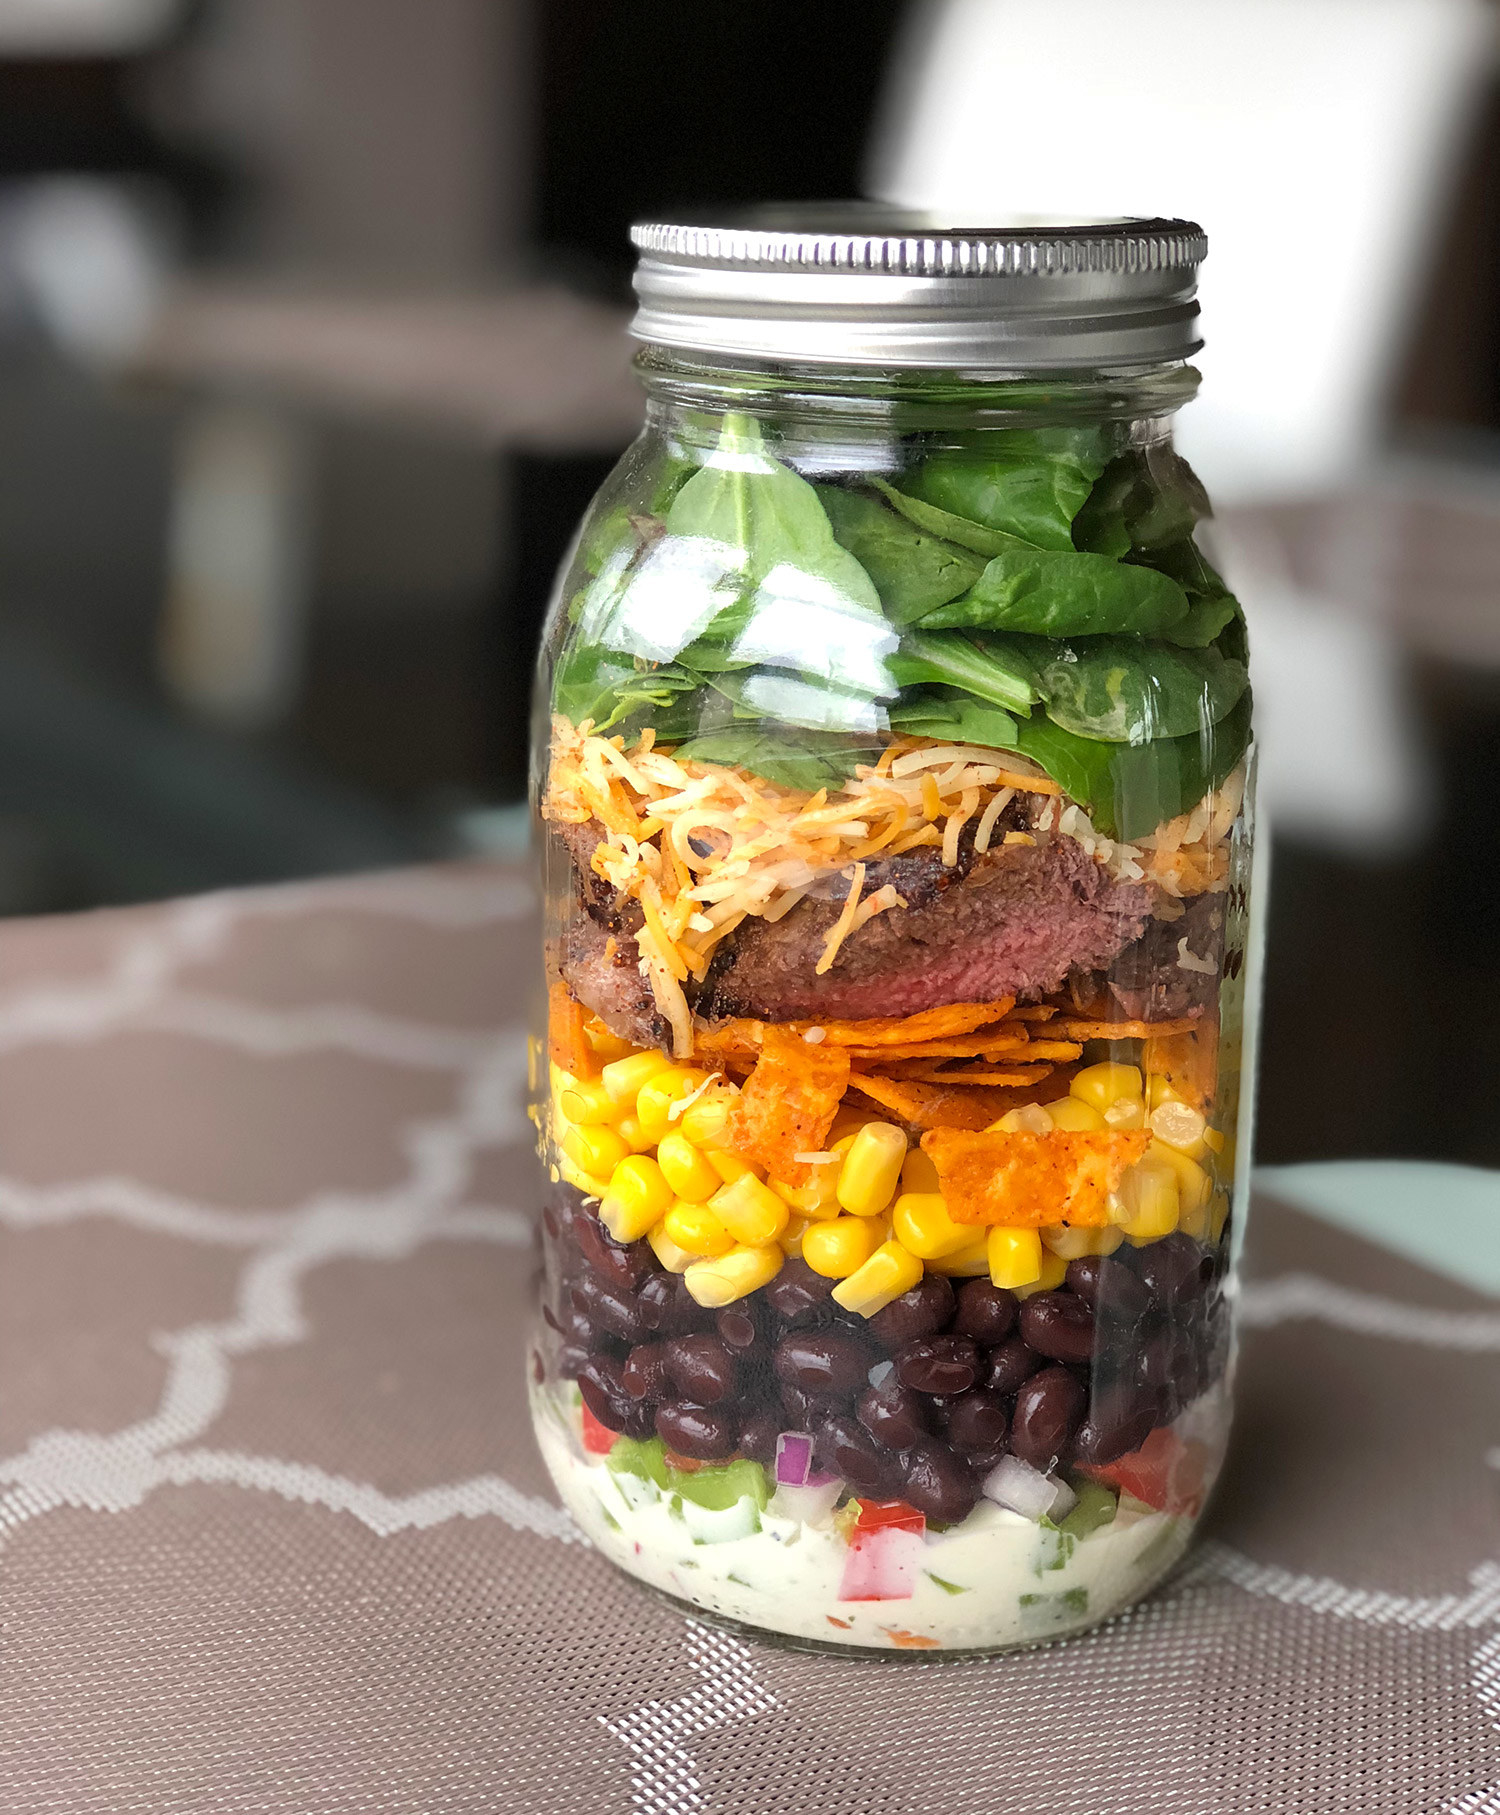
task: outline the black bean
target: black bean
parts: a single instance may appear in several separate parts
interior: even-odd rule
[[[801,1258],[789,1257],[777,1275],[763,1290],[762,1297],[784,1325],[793,1328],[802,1327],[820,1320],[826,1313],[835,1281],[816,1274]]]
[[[654,1427],[669,1449],[690,1458],[708,1461],[719,1460],[732,1454],[736,1448],[738,1431],[733,1414],[721,1407],[705,1407],[668,1401],[655,1408]]]
[[[647,1242],[641,1241],[627,1245],[615,1242],[594,1216],[586,1213],[576,1216],[573,1225],[573,1236],[590,1267],[607,1283],[617,1288],[628,1290],[635,1288],[657,1265]]]
[[[583,1400],[594,1417],[607,1428],[616,1431],[623,1431],[635,1406],[623,1386],[621,1364],[611,1358],[594,1356],[588,1359],[579,1371],[578,1382]]]
[[[954,1311],[954,1292],[948,1278],[937,1274],[927,1274],[916,1286],[884,1307],[868,1320],[868,1329],[878,1341],[891,1350],[896,1350],[913,1341],[936,1335],[948,1326]]]
[[[916,1391],[934,1394],[959,1394],[973,1386],[979,1371],[979,1354],[974,1343],[966,1337],[943,1336],[907,1345],[896,1358],[896,1370],[901,1382]]]
[[[1013,1336],[989,1352],[985,1363],[983,1383],[992,1393],[1008,1396],[1016,1392],[1021,1385],[1041,1364],[1041,1358],[1031,1350],[1019,1336]]]
[[[988,1279],[974,1279],[965,1283],[957,1292],[957,1307],[953,1327],[954,1333],[967,1336],[986,1348],[998,1345],[1011,1333],[1016,1319],[1017,1301],[1011,1292],[993,1285]]]
[[[1073,1435],[1073,1454],[1079,1462],[1093,1466],[1108,1464],[1137,1449],[1150,1433],[1156,1421],[1157,1406],[1151,1395],[1116,1390],[1106,1395],[1096,1395],[1085,1420]]]
[[[1147,1339],[1143,1345],[1139,1357],[1137,1377],[1146,1388],[1160,1390],[1172,1387],[1191,1364],[1191,1357],[1182,1335],[1174,1330],[1161,1330]]]
[[[880,1451],[864,1428],[854,1419],[845,1415],[834,1415],[825,1419],[818,1429],[815,1453],[820,1464],[827,1469],[842,1476],[856,1488],[868,1492],[888,1491],[892,1485],[892,1459]]]
[[[1123,1323],[1133,1322],[1149,1310],[1150,1296],[1141,1281],[1131,1269],[1112,1257],[1086,1256],[1070,1262],[1065,1276],[1068,1287],[1102,1316]]]
[[[896,1451],[906,1449],[926,1436],[928,1430],[927,1401],[901,1384],[892,1374],[878,1385],[867,1387],[857,1402],[856,1415],[863,1426],[885,1449]]]
[[[667,1375],[681,1397],[699,1405],[715,1405],[731,1396],[736,1385],[736,1368],[734,1356],[718,1338],[703,1332],[675,1337],[665,1345],[665,1367]]]
[[[1084,1363],[1090,1359],[1094,1350],[1095,1318],[1093,1308],[1072,1292],[1055,1291],[1035,1294],[1021,1304],[1019,1316],[1020,1334],[1029,1347],[1043,1356],[1066,1363]]]
[[[997,1465],[1009,1453],[1009,1445],[1002,1443],[992,1449],[965,1453],[964,1458],[975,1480],[980,1486]]]
[[[1069,1441],[1083,1414],[1086,1394],[1075,1376],[1065,1368],[1054,1366],[1045,1369],[1025,1382],[1017,1393],[1010,1437],[1011,1450],[1024,1461],[1045,1472],[1067,1450]]]
[[[1212,1255],[1180,1231],[1150,1244],[1135,1253],[1134,1269],[1155,1303],[1163,1308],[1199,1296],[1213,1276],[1214,1264]]]
[[[775,1349],[774,1366],[777,1379],[823,1399],[850,1400],[865,1384],[872,1357],[870,1351],[855,1335],[831,1328],[787,1334]]]
[[[628,1342],[639,1341],[646,1333],[639,1305],[633,1294],[611,1288],[595,1275],[584,1273],[571,1287],[572,1302],[595,1325]]]
[[[642,1284],[636,1296],[641,1321],[647,1330],[663,1338],[684,1334],[701,1326],[706,1315],[692,1298],[680,1276],[663,1272],[649,1276]]]
[[[768,1409],[754,1412],[743,1421],[739,1441],[739,1452],[768,1467],[774,1463],[778,1437],[783,1427],[783,1421],[777,1412]]]
[[[715,1317],[715,1327],[719,1338],[730,1350],[743,1351],[753,1348],[760,1335],[757,1320],[750,1310],[740,1305],[735,1305],[718,1310]]]
[[[778,1388],[780,1402],[786,1415],[788,1429],[809,1430],[825,1415],[825,1410],[813,1396],[788,1383],[780,1383]]]
[[[622,1384],[629,1397],[638,1401],[657,1401],[665,1395],[667,1387],[666,1347],[660,1343],[649,1343],[635,1346],[625,1359],[622,1369]]]
[[[590,1358],[587,1349],[578,1344],[564,1343],[556,1349],[556,1371],[559,1378],[576,1380]]]
[[[946,1432],[950,1443],[961,1450],[979,1452],[991,1450],[1003,1444],[1008,1430],[1008,1421],[1004,1405],[999,1395],[979,1388],[956,1397],[949,1403]]]
[[[966,1517],[979,1497],[979,1484],[966,1464],[951,1451],[936,1443],[926,1442],[911,1449],[906,1455],[902,1495],[905,1500],[928,1518],[946,1523],[955,1523]]]

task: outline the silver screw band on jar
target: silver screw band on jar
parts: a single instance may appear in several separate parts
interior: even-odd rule
[[[640,258],[634,281],[639,303],[631,331],[637,339],[672,349],[778,363],[948,370],[987,375],[1021,371],[1131,368],[1185,359],[1200,347],[1195,279],[1207,245],[1201,228],[1187,221],[1128,219],[1075,224],[1029,223],[983,227],[940,225],[928,216],[871,204],[782,207],[712,223],[641,223],[631,230]]]

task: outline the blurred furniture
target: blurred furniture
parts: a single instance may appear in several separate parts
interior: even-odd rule
[[[1493,1685],[1500,1635],[1492,1412],[1500,1389],[1500,1309],[1465,1286],[1263,1196],[1251,1226],[1237,1438],[1206,1546],[1144,1607],[1082,1639],[1016,1656],[901,1670],[744,1641],[638,1589],[589,1552],[555,1503],[529,1434],[525,1401],[535,1159],[525,1116],[524,1010],[537,925],[521,871],[468,867],[412,871],[0,927],[0,1587],[0,1803],[10,1815],[102,1808],[191,1815],[210,1807],[405,1815],[416,1808],[591,1815],[982,1809],[989,1815],[1116,1809],[1167,1815],[1335,1810],[1341,1815],[1479,1815],[1500,1793]],[[1443,1219],[1444,1174],[1411,1179],[1410,1227]]]

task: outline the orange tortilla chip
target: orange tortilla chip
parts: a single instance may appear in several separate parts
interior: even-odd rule
[[[1144,1156],[1151,1136],[1144,1131],[1053,1131],[1046,1134],[983,1132],[938,1127],[922,1137],[922,1148],[935,1162],[949,1213],[960,1224],[1038,1227],[1063,1223],[1100,1228],[1108,1223],[1108,1197],[1117,1187],[1126,1168]]]
[[[823,1026],[828,1043],[853,1047],[911,1043],[964,1034],[1004,1019],[1014,1008],[1014,998],[1008,997],[985,1003],[957,1003],[944,1005],[901,1018],[879,1018],[806,1024]]]
[[[1019,1086],[1037,1083],[1049,1075],[1054,1067],[1047,1063],[1004,1067],[961,1063],[951,1068],[948,1061],[909,1060],[897,1062],[883,1069],[885,1075],[900,1079],[934,1083],[985,1086]]]
[[[871,1074],[853,1074],[849,1087],[872,1103],[909,1126],[919,1129],[963,1129],[976,1131],[987,1127],[1003,1109],[996,1110],[994,1092],[905,1081]]]
[[[1154,1036],[1146,1042],[1143,1052],[1143,1065],[1147,1071],[1163,1074],[1173,1089],[1185,1100],[1206,1114],[1215,1099],[1218,1082],[1218,1025],[1213,1020],[1197,1023],[1191,1030]]]
[[[562,1069],[579,1080],[591,1080],[599,1074],[600,1063],[584,1030],[590,1014],[573,996],[566,984],[559,979],[549,985],[548,1041],[550,1059]]]
[[[1184,1033],[1199,1025],[1195,1019],[1189,1018],[1154,1023],[1136,1020],[1115,1022],[1077,1018],[1065,1018],[1054,1023],[1048,1030],[1078,1041],[1140,1039]]]
[[[808,1044],[791,1028],[768,1026],[763,1029],[760,1056],[732,1111],[727,1130],[730,1147],[743,1157],[765,1167],[771,1175],[793,1185],[807,1182],[812,1170],[794,1158],[798,1153],[822,1149],[851,1076],[847,1051]]]
[[[992,1035],[980,1034],[968,1039],[934,1040],[908,1045],[849,1049],[855,1063],[878,1064],[903,1060],[980,1059],[1007,1059],[1018,1063],[1077,1059],[1082,1049],[1076,1042],[1067,1040],[1033,1041],[1015,1034]]]

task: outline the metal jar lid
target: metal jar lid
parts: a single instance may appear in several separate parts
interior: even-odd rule
[[[634,283],[640,304],[630,330],[637,339],[668,348],[780,364],[940,369],[979,374],[1150,365],[1186,358],[1199,348],[1195,273],[1207,250],[1202,228],[1182,220],[1124,219],[1078,223],[1019,221],[1012,225],[968,226],[877,204],[789,204],[710,222],[642,222],[630,236],[640,255]]]

